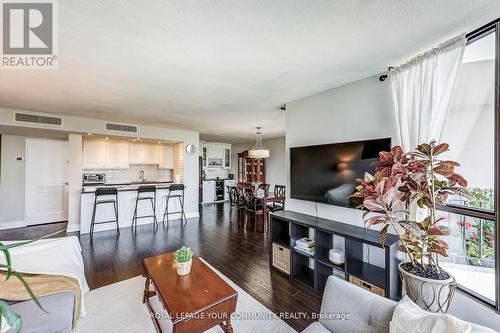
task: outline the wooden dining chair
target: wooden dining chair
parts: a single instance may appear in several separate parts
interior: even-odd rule
[[[258,188],[263,190],[265,191],[265,195],[267,196],[269,192],[270,188],[270,184],[262,183],[260,184],[259,184]]]
[[[274,190],[274,197],[272,201],[266,203],[266,207],[269,211],[274,212],[282,210],[284,210],[285,201],[286,193],[286,187],[283,185],[275,185]]]
[[[250,228],[249,221],[250,217],[253,221],[253,230],[257,232],[257,224],[260,218],[263,228],[265,223],[264,218],[264,211],[262,201],[256,198],[254,189],[250,187],[245,187],[247,188],[243,188],[243,195],[246,207],[245,214],[245,219],[247,228]]]

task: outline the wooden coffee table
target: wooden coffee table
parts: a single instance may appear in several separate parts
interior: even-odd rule
[[[202,332],[219,324],[227,332],[232,332],[231,315],[236,310],[237,292],[208,266],[198,258],[194,256],[192,260],[192,268],[190,274],[183,276],[177,276],[173,252],[156,256],[143,259],[146,280],[143,301],[147,306],[157,331],[162,332],[160,323],[151,303],[150,298],[157,295],[172,322],[174,333],[188,332],[192,333]],[[150,283],[154,285],[154,291],[150,290]],[[159,320],[169,320],[165,317]]]

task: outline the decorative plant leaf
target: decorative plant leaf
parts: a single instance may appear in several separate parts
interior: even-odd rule
[[[2,250],[2,251],[5,257],[7,265],[6,264],[7,270],[7,272],[5,280],[8,280],[12,274],[12,265],[10,253],[8,249],[7,249]],[[4,247],[6,246],[2,243],[0,243],[0,246]]]
[[[468,198],[472,198],[472,197],[469,191],[464,188],[460,187],[452,187],[451,190],[455,194],[462,197]]]
[[[449,177],[453,175],[454,171],[454,166],[450,164],[446,164],[442,163],[435,167],[434,168],[434,172],[435,172],[446,177]]]
[[[432,149],[431,145],[425,143],[423,144],[418,145],[417,150],[426,156],[431,156],[432,150]]]
[[[389,225],[387,223],[382,229],[379,234],[379,240],[382,247],[383,248],[385,248],[385,241],[387,237],[387,233]]]
[[[13,271],[13,273],[23,285],[30,296],[32,300],[40,309],[41,310],[47,313],[49,313],[48,312],[44,310],[42,306],[39,302],[37,298],[27,283],[24,279],[21,273],[16,271]]]
[[[21,318],[19,314],[15,313],[10,307],[9,304],[4,301],[0,300],[0,328],[2,324],[2,320],[4,320],[5,319],[7,323],[11,328],[13,330],[17,333],[21,332],[22,324]]]
[[[432,235],[443,236],[446,234],[444,232],[437,228],[429,228],[427,231],[428,235]]]
[[[372,211],[383,211],[384,209],[384,207],[376,202],[374,199],[370,198],[365,198],[365,199],[363,202],[364,207],[369,210]]]
[[[378,215],[370,218],[366,221],[367,227],[371,227],[373,225],[382,223],[386,221],[386,220],[385,216]]]
[[[436,156],[449,150],[449,145],[446,143],[443,143],[436,145],[433,150],[433,155]]]
[[[454,182],[463,187],[467,187],[467,182],[461,175],[454,173],[446,178],[450,179],[449,180]]]

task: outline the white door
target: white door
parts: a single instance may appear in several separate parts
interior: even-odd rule
[[[26,220],[28,225],[32,225],[64,221],[68,220],[68,146],[67,141],[62,141],[27,139],[26,144],[26,191],[25,195],[26,199]]]

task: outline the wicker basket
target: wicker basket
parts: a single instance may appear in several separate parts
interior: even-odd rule
[[[350,275],[349,278],[349,282],[366,290],[368,290],[377,294],[381,296],[385,296],[385,290],[372,284]]]
[[[272,262],[273,266],[288,274],[290,274],[290,250],[286,247],[273,243],[273,258]]]

